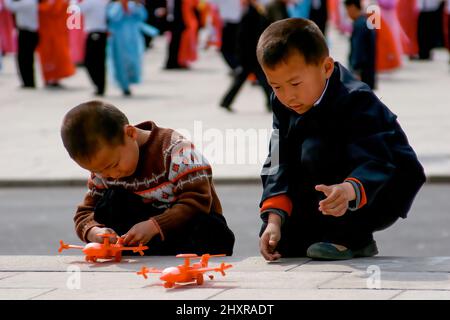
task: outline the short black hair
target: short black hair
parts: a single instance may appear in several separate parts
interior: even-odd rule
[[[310,20],[299,18],[288,18],[272,23],[262,34],[258,42],[257,51],[258,62],[263,66],[273,68],[281,62],[286,60],[293,52],[294,50],[303,55],[304,59],[307,64],[318,64],[329,55],[329,50],[324,36],[317,25]]]
[[[353,5],[355,6],[359,9],[361,9],[361,0],[345,0],[345,3],[344,1],[345,6],[349,6]]]
[[[102,143],[111,146],[120,145],[124,143],[124,126],[129,124],[127,117],[119,109],[112,105],[101,101],[94,100],[83,103],[73,108],[65,116],[61,128],[61,136],[63,143],[71,158],[75,160],[88,160],[98,152]]]

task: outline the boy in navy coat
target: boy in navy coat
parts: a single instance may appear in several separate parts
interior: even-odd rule
[[[274,92],[272,99],[274,133],[271,138],[269,155],[262,171],[263,193],[260,205],[263,223],[260,235],[260,251],[266,260],[275,260],[283,256],[307,256],[314,259],[334,260],[376,255],[378,250],[372,233],[389,227],[400,217],[405,218],[417,193],[425,181],[424,171],[398,122],[395,115],[380,101],[366,84],[355,79],[349,71],[330,57],[324,36],[311,20],[291,18],[272,23],[263,33],[258,43],[257,57]]]

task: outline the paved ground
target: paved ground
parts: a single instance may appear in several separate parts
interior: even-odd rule
[[[192,71],[163,71],[161,67],[165,59],[166,39],[161,37],[155,43],[155,47],[146,54],[143,84],[133,87],[134,97],[125,99],[111,81],[105,99],[117,105],[128,115],[131,122],[135,123],[151,119],[163,126],[187,130],[196,144],[208,157],[214,168],[216,178],[254,178],[258,176],[267,151],[267,143],[271,127],[271,115],[265,112],[262,89],[247,84],[238,97],[234,106],[236,113],[230,114],[218,108],[218,102],[230,83],[223,61],[215,50],[199,50],[199,59],[192,67]],[[8,55],[4,60],[4,67],[0,74],[0,116],[2,120],[0,146],[0,181],[13,180],[51,180],[84,179],[87,174],[69,159],[59,138],[59,126],[63,116],[68,109],[84,101],[93,99],[91,86],[84,69],[80,68],[76,75],[63,81],[68,90],[45,90],[39,81],[40,89],[33,91],[19,90],[13,57]],[[442,49],[435,51],[435,62],[412,62],[406,61],[402,69],[393,73],[380,75],[378,96],[396,113],[424,165],[428,175],[439,175],[450,176],[450,107],[450,77],[447,52]],[[348,38],[330,30],[329,39],[332,56],[345,64],[348,51]]]
[[[74,208],[82,199],[85,189],[81,188],[15,188],[11,189],[0,189],[0,215],[2,219],[0,226],[0,255],[55,255],[58,247],[58,240],[63,239],[66,243],[81,244],[74,232],[72,220]],[[433,184],[425,186],[419,194],[407,219],[399,221],[389,229],[374,234],[379,246],[381,256],[408,256],[413,257],[436,256],[450,256],[449,240],[450,236],[450,216],[448,212],[448,194],[450,194],[450,185]],[[261,193],[260,185],[251,184],[249,185],[218,185],[217,190],[220,198],[229,224],[236,236],[235,255],[239,257],[249,257],[259,255],[258,244],[258,235],[260,224],[257,207]],[[67,254],[79,254],[78,250]]]
[[[239,258],[231,257],[211,259],[211,266],[217,267],[221,262],[231,263],[233,267],[228,270],[226,276],[216,275],[214,280],[205,279],[205,283],[201,286],[190,284],[179,285],[171,289],[165,289],[156,275],[150,275],[147,280],[135,274],[143,266],[161,268],[179,265],[180,261],[173,257],[127,257],[119,264],[107,262],[92,265],[84,261],[82,256],[63,256],[0,256],[0,299],[71,300],[140,300],[144,299],[161,300],[253,300],[263,304],[269,304],[274,300],[373,300],[450,299],[450,257],[417,258],[395,257],[366,258],[340,262],[319,262],[306,259],[284,259],[274,263],[267,263],[261,257]]]

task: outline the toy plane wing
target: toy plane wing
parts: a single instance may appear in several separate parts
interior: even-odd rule
[[[223,263],[219,266],[221,267],[212,268],[214,267],[208,268],[200,268],[195,270],[195,271],[200,272],[206,272],[211,271],[220,272],[224,277],[225,273],[224,270],[231,268],[232,266],[231,264],[227,264]]]
[[[128,250],[132,250],[134,253],[139,252],[139,253],[142,257],[144,254],[144,252],[143,251],[148,249],[150,247],[146,246],[138,245],[140,246],[134,247],[124,247],[118,248],[123,251]]]
[[[145,267],[142,267],[140,271],[136,272],[137,275],[141,275],[146,279],[148,278],[147,273],[162,273],[162,271],[155,268],[148,268],[144,266]]]

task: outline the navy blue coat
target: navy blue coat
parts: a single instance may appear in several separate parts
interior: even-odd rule
[[[274,131],[271,138],[269,155],[262,171],[263,193],[260,207],[267,198],[283,194],[288,195],[293,204],[293,215],[297,209],[317,208],[319,199],[313,186],[324,183],[328,185],[341,183],[348,177],[356,178],[362,183],[367,197],[367,204],[359,210],[369,210],[373,208],[388,210],[391,215],[405,218],[417,193],[425,181],[424,171],[404,132],[397,121],[397,116],[389,110],[363,82],[356,80],[348,70],[336,62],[328,87],[320,103],[301,116],[285,106],[272,94],[273,122]],[[313,148],[307,148],[306,143],[312,140],[320,142]],[[326,152],[322,154],[317,146],[324,146]],[[315,172],[310,172],[311,168],[320,168]]]

